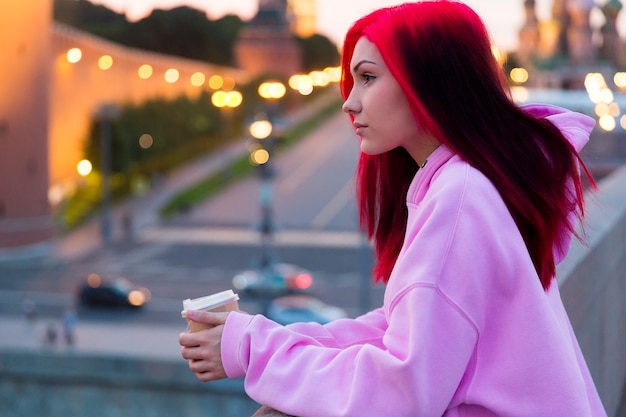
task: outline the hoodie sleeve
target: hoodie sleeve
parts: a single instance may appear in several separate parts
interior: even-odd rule
[[[383,309],[379,308],[363,315],[355,319],[339,319],[324,325],[315,322],[305,323],[296,323],[285,326],[291,330],[303,336],[307,336],[316,340],[323,345],[329,347],[345,348],[349,346],[367,343],[373,345],[382,346],[382,338],[387,328],[387,321]]]
[[[222,337],[222,355],[224,367],[229,377],[245,377],[244,383],[247,394],[256,401],[292,415],[303,417],[326,416],[385,416],[442,415],[454,394],[471,358],[477,335],[474,329],[449,299],[431,286],[416,286],[395,298],[393,311],[381,346],[366,343],[352,345],[346,348],[330,348],[314,338],[302,335],[287,327],[282,326],[260,315],[250,316],[234,313],[230,314]]]

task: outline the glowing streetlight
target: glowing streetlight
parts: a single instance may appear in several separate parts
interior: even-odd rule
[[[77,171],[82,177],[86,177],[88,175],[92,172],[92,165],[90,161],[86,159],[82,159],[77,165]]]
[[[235,90],[229,91],[221,91],[221,90],[213,93],[211,97],[211,101],[214,106],[218,108],[235,108],[240,106],[243,101],[243,97],[241,92]]]
[[[258,92],[261,97],[268,100],[275,99],[279,99],[283,97],[286,93],[286,88],[284,84],[280,82],[275,81],[273,82],[265,82],[261,84],[258,88]]]
[[[271,122],[268,120],[262,119],[260,120],[254,120],[249,127],[249,134],[255,139],[259,141],[266,139],[270,136],[273,128]],[[258,142],[256,142],[250,145],[250,152],[249,159],[251,164],[255,166],[263,165],[269,162],[270,156],[269,150]]]
[[[74,47],[68,50],[66,54],[66,58],[68,62],[74,64],[79,62],[82,58],[82,50],[79,48]]]
[[[264,139],[270,136],[272,132],[273,126],[269,120],[256,120],[250,125],[249,129],[250,135],[256,139]]]
[[[271,271],[275,262],[272,256],[272,241],[274,229],[273,214],[273,174],[271,160],[271,156],[275,138],[272,135],[274,131],[276,107],[279,100],[286,95],[286,87],[283,83],[276,81],[268,81],[259,85],[258,90],[259,96],[265,100],[266,115],[252,123],[249,128],[251,136],[257,139],[250,151],[250,163],[260,167],[261,182],[259,190],[259,200],[261,212],[261,220],[260,229],[262,242],[261,269],[266,272]]]

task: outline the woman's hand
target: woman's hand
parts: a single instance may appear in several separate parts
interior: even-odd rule
[[[182,347],[182,357],[188,360],[190,370],[195,373],[196,377],[201,381],[205,382],[222,379],[227,377],[223,367],[221,356],[221,339],[225,322],[230,312],[223,312],[217,313],[201,311],[187,311],[187,318],[198,323],[206,324],[208,328],[206,329],[194,332],[184,332],[179,335],[179,343]]]

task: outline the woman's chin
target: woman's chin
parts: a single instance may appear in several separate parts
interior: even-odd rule
[[[366,141],[361,141],[361,146],[360,148],[362,153],[371,156],[379,155],[383,153],[387,152],[387,150],[369,146],[364,142]]]

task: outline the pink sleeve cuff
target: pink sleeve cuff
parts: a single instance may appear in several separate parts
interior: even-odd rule
[[[232,312],[227,319],[222,336],[221,345],[221,353],[223,366],[226,373],[229,378],[237,378],[245,376],[248,367],[249,359],[249,346],[244,344],[243,336],[245,329],[253,319],[254,316],[236,312]]]

